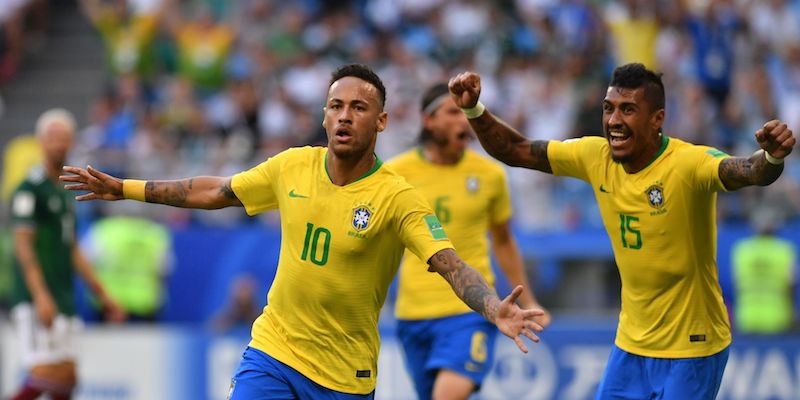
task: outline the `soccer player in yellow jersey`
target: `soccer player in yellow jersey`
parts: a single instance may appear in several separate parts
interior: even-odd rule
[[[772,184],[782,173],[784,159],[793,149],[796,140],[785,123],[775,120],[767,122],[754,135],[761,149],[750,157],[731,157],[713,148],[687,143],[661,133],[665,112],[664,88],[660,75],[648,70],[641,64],[626,64],[615,69],[602,104],[604,137],[588,137],[564,141],[530,141],[487,111],[478,100],[481,88],[479,75],[467,71],[451,79],[449,86],[454,99],[468,117],[482,144],[491,155],[510,165],[525,167],[553,174],[577,177],[592,184],[613,247],[622,282],[622,308],[615,342],[596,399],[715,399],[727,360],[731,334],[726,309],[723,303],[717,273],[715,213],[716,192],[734,190],[747,186]]]
[[[335,70],[330,81],[323,119],[328,138],[328,148],[308,147],[287,150],[251,169],[229,177],[196,177],[173,181],[120,180],[91,168],[64,167],[68,174],[61,177],[69,190],[89,191],[77,200],[117,200],[126,198],[181,207],[212,209],[233,206],[241,206],[251,215],[277,207],[281,216],[282,245],[276,276],[268,296],[268,304],[253,325],[252,338],[232,382],[230,398],[238,400],[269,399],[369,399],[374,397],[379,343],[377,324],[380,309],[405,247],[427,262],[426,269],[439,273],[466,304],[497,325],[503,333],[513,338],[523,352],[527,352],[521,334],[537,342],[541,326],[532,319],[543,314],[541,310],[522,310],[514,303],[523,290],[519,287],[501,301],[479,273],[459,258],[434,213],[421,195],[373,155],[377,135],[387,124],[387,113],[383,111],[386,95],[382,80],[365,65],[351,64]]]
[[[434,208],[438,218],[462,258],[482,274],[490,286],[494,284],[494,276],[491,269],[487,233],[491,233],[491,244],[495,255],[512,286],[523,285],[520,303],[524,308],[540,308],[529,288],[521,257],[509,225],[511,206],[505,172],[497,162],[480,155],[467,147],[474,135],[466,118],[451,97],[446,82],[430,87],[423,96],[421,105],[423,122],[419,147],[408,151],[387,162],[388,166],[417,188]],[[407,367],[413,380],[419,399],[466,399],[479,387],[491,368],[496,328],[461,302],[446,282],[426,272],[425,262],[407,251],[399,272],[399,288],[396,306],[399,337],[403,345]],[[544,326],[548,325],[546,320],[538,320]]]

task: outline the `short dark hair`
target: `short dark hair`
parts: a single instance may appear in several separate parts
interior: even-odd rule
[[[423,113],[428,107],[432,103],[439,98],[444,95],[449,95],[449,89],[447,83],[437,83],[426,90],[423,95],[421,102],[421,107],[420,109]],[[432,114],[433,112],[429,113]]]
[[[329,88],[337,81],[346,77],[355,77],[363,80],[373,85],[378,90],[382,108],[386,102],[386,90],[382,81],[374,71],[369,66],[362,64],[347,64],[336,69],[332,74],[329,83]]]
[[[650,70],[640,63],[630,63],[618,67],[613,71],[613,75],[609,86],[633,89],[643,87],[646,100],[654,107],[654,111],[665,107],[665,89],[661,78],[662,74]]]
[[[447,83],[437,83],[430,87],[424,92],[421,100],[420,109],[421,113],[426,113],[426,109],[429,115],[432,115],[436,110],[427,110],[432,103],[441,97],[449,94],[449,89]],[[432,133],[423,126],[421,129],[418,140],[421,145],[432,140]]]

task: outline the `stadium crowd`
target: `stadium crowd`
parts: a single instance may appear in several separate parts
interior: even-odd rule
[[[269,0],[179,2],[175,0],[80,0],[81,8],[105,43],[108,65],[106,89],[94,101],[88,124],[79,135],[77,163],[92,159],[96,167],[124,176],[189,176],[201,171],[223,175],[246,168],[288,147],[323,142],[321,103],[329,70],[343,62],[357,61],[372,65],[387,82],[390,122],[379,143],[378,155],[385,160],[416,144],[419,122],[418,100],[422,89],[464,68],[480,71],[487,89],[481,98],[497,114],[534,139],[560,139],[598,133],[599,106],[612,67],[635,60],[664,73],[667,95],[665,134],[744,155],[755,150],[751,136],[760,122],[775,117],[797,127],[800,122],[800,0],[617,1],[551,0],[513,0],[491,3],[469,0],[374,0],[281,2]],[[530,230],[547,229],[565,230],[601,225],[589,187],[580,183],[511,169],[509,173],[519,227]],[[796,186],[800,173],[792,161],[785,176],[766,198],[793,217],[800,207]],[[199,220],[211,224],[243,223],[242,213],[195,213],[160,209],[156,211],[177,225]],[[719,212],[724,220],[746,221],[748,205],[760,200],[751,190],[739,194],[721,195]],[[84,212],[92,216],[106,214],[110,210],[94,209]],[[2,2],[7,10],[26,1]],[[3,60],[14,56],[6,45]],[[23,15],[0,11],[1,16]]]

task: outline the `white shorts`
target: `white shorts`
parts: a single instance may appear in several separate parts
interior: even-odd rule
[[[77,337],[83,328],[83,322],[76,316],[68,316],[61,314],[57,314],[50,328],[45,327],[41,324],[31,303],[20,303],[12,308],[11,315],[20,344],[19,349],[22,363],[28,368],[38,365],[45,365],[75,360],[77,356]]]

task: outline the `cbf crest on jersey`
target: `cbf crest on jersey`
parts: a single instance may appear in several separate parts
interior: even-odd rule
[[[373,214],[373,211],[366,206],[362,205],[353,209],[352,221],[352,225],[355,230],[359,232],[367,229]]]
[[[665,201],[663,188],[659,182],[647,188],[646,193],[649,203],[653,208],[660,209],[663,207]]]

